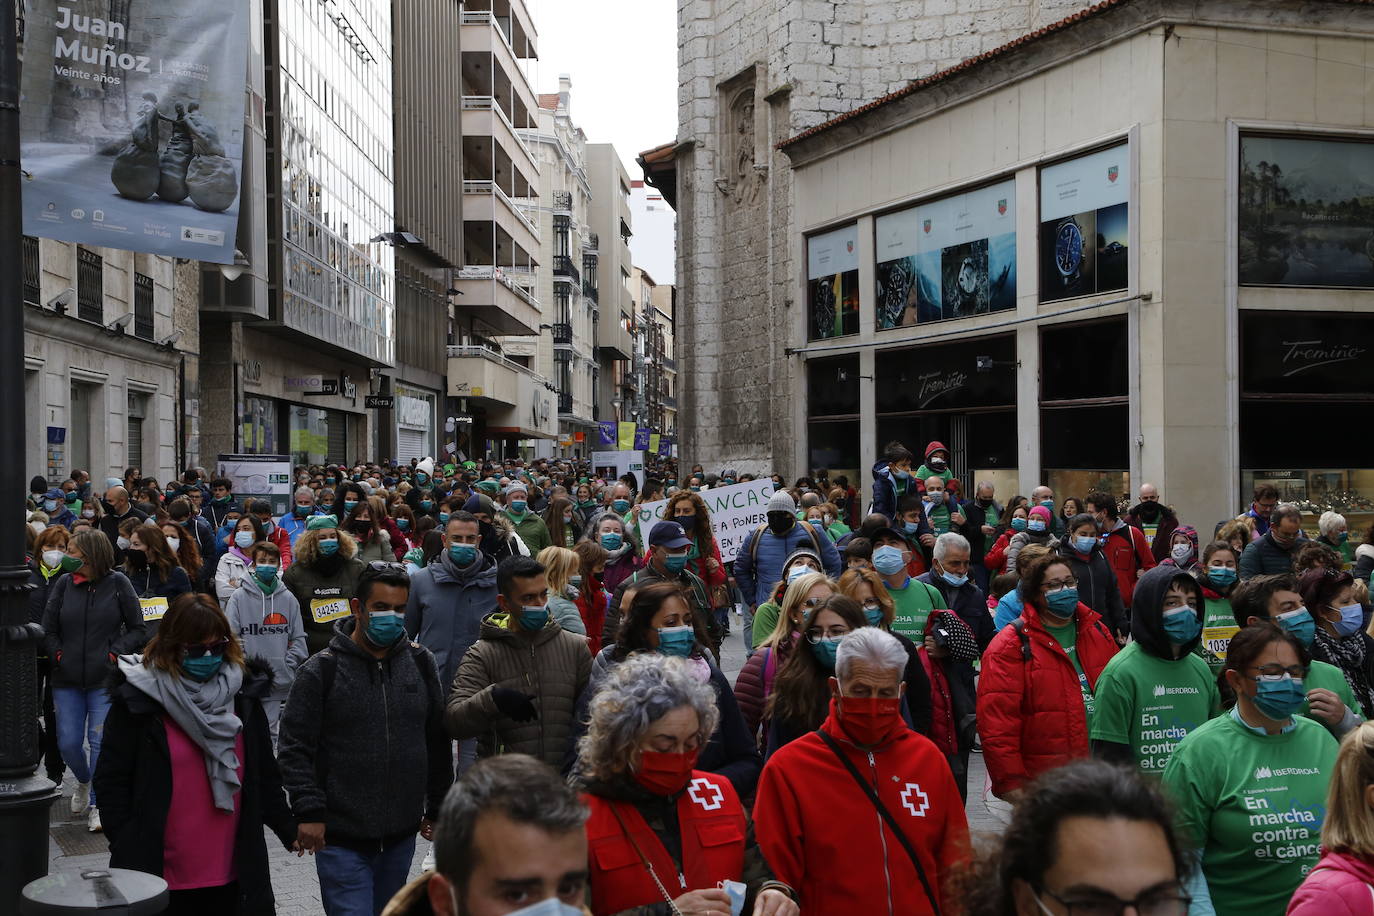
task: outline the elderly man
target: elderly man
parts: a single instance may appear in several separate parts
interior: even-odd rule
[[[972,498],[961,502],[958,507],[965,519],[964,524],[954,530],[966,538],[970,545],[971,574],[977,584],[986,594],[989,588],[990,574],[983,561],[988,549],[995,543],[1003,507],[995,500],[995,486],[991,481],[978,481],[973,491]]]
[[[315,492],[308,486],[300,486],[295,490],[293,506],[291,511],[281,516],[277,523],[278,527],[286,533],[293,548],[299,535],[305,531],[309,518],[319,513],[315,500]]]
[[[1302,538],[1301,513],[1296,505],[1288,503],[1278,505],[1271,514],[1269,530],[1261,537],[1251,542],[1245,549],[1239,561],[1239,576],[1242,581],[1258,575],[1270,575],[1291,573],[1296,550]]]
[[[503,513],[521,539],[527,546],[531,556],[537,556],[540,551],[553,543],[545,522],[528,505],[529,487],[522,480],[515,480],[504,489],[505,503]]]
[[[1139,501],[1126,516],[1124,521],[1142,532],[1156,562],[1161,562],[1169,556],[1173,532],[1179,527],[1179,520],[1173,510],[1160,501],[1158,490],[1153,484],[1143,483],[1139,489]]]
[[[933,551],[932,569],[917,577],[917,581],[933,586],[945,599],[947,607],[963,619],[976,638],[980,651],[990,643],[995,633],[992,620],[987,611],[986,596],[970,579],[971,551],[968,540],[958,533],[949,532],[937,538]]]
[[[109,539],[116,552],[116,562],[122,562],[124,551],[118,547],[119,526],[125,519],[135,518],[141,521],[148,519],[146,513],[131,505],[128,491],[122,486],[115,485],[108,488],[105,494],[106,513],[99,522],[100,529]]]
[[[1064,523],[1056,506],[1054,492],[1052,488],[1046,485],[1039,485],[1031,491],[1030,506],[1041,505],[1048,509],[1051,517],[1051,534],[1062,540],[1065,534]]]
[[[835,675],[829,679],[832,710],[820,729],[777,750],[764,767],[754,807],[755,829],[761,851],[779,879],[798,891],[803,913],[888,913],[921,914],[959,909],[946,883],[969,857],[968,826],[960,796],[946,760],[933,743],[907,728],[899,715],[907,653],[893,636],[872,626],[848,634],[838,646]]]

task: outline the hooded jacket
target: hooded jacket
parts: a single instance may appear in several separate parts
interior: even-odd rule
[[[1113,633],[1124,634],[1129,628],[1126,612],[1118,585],[1118,579],[1100,548],[1095,545],[1086,557],[1069,547],[1066,542],[1061,552],[1071,568],[1076,579],[1081,602],[1100,614]]]
[[[405,618],[406,631],[434,654],[442,685],[447,689],[452,684],[460,661],[471,646],[478,640],[482,619],[497,608],[497,563],[483,552],[468,568],[459,568],[445,550],[412,577]]]
[[[1025,785],[1041,773],[1090,754],[1089,733],[1078,672],[1062,646],[1046,628],[1037,609],[1029,604],[1023,611],[1025,643],[1013,625],[1000,631],[984,654],[977,692],[977,718],[987,767],[994,793],[1000,797]],[[1095,689],[1100,675],[1118,647],[1098,614],[1080,602],[1074,615],[1077,629],[1076,652],[1090,690]]]
[[[283,781],[298,821],[326,823],[325,842],[372,853],[415,834],[423,815],[434,821],[453,778],[451,743],[442,725],[443,695],[431,652],[402,638],[380,660],[352,641],[356,617],[337,621],[326,661],[323,653],[314,654],[300,667],[281,716],[278,758]],[[333,664],[332,682],[325,691],[325,666]]]
[[[264,593],[255,576],[232,594],[224,610],[232,628],[239,638],[246,656],[257,658],[270,667],[273,681],[269,699],[283,699],[288,695],[297,670],[307,657],[307,640],[298,601],[278,575],[270,592]]]
[[[1134,589],[1140,573],[1157,565],[1143,532],[1119,519],[1115,526],[1106,533],[1106,539],[1100,549],[1116,577],[1118,591],[1123,605],[1128,609],[1132,606]]]
[[[113,656],[137,651],[146,640],[146,630],[139,601],[130,582],[122,572],[113,570],[99,580],[78,582],[73,574],[62,575],[52,580],[42,621],[47,654],[52,666],[50,679],[53,687],[97,688],[104,685]]]
[[[128,683],[125,675],[115,667],[107,680],[112,705],[105,721],[99,763],[93,776],[103,828],[110,845],[110,866],[163,876],[166,822],[172,799],[173,775],[162,707],[152,698]],[[288,806],[261,701],[273,692],[271,669],[259,659],[249,659],[241,688],[234,700],[235,712],[243,724],[243,783],[238,796],[239,819],[233,852],[239,895],[237,913],[270,916],[276,911],[263,826],[269,827],[288,851],[296,838],[296,823]]]
[[[894,524],[897,519],[897,507],[904,496],[918,494],[920,490],[915,473],[903,481],[899,481],[891,470],[887,460],[876,462],[872,470],[874,480],[872,501],[869,510],[869,514],[881,514]]]
[[[1363,857],[1323,848],[1321,858],[1296,891],[1288,904],[1287,916],[1374,916],[1374,863]]]
[[[510,630],[506,613],[493,613],[482,620],[479,639],[461,659],[447,702],[445,720],[450,735],[455,739],[480,738],[479,750],[487,756],[499,753],[526,753],[559,768],[571,745],[577,701],[589,683],[592,660],[585,639],[563,630],[552,617],[544,628],[536,632]],[[499,711],[492,694],[497,686],[516,690],[532,698],[538,716],[530,722],[517,722]]]
[[[932,476],[938,476],[947,482],[954,477],[953,472],[947,462],[944,470],[938,472],[929,466],[932,454],[937,451],[944,451],[949,455],[949,451],[940,441],[931,441],[927,445],[923,454],[923,462],[914,474],[923,487],[925,480]]]
[[[317,532],[308,532],[297,539],[294,564],[283,574],[282,581],[297,599],[305,628],[309,653],[313,655],[328,646],[333,639],[336,623],[352,615],[347,603],[354,595],[357,581],[365,566],[356,556],[357,546],[351,535],[338,529],[339,551],[332,557],[326,557],[319,552]]]
[[[744,539],[735,561],[735,576],[746,602],[755,607],[769,600],[773,588],[781,578],[786,560],[799,548],[819,548],[819,554],[825,574],[837,579],[843,569],[839,551],[826,533],[804,521],[797,521],[781,536],[768,529],[751,531]],[[753,542],[757,539],[759,543],[755,551]]]
[[[1156,525],[1156,531],[1152,540],[1146,540],[1156,562],[1160,562],[1170,556],[1170,544],[1173,532],[1179,527],[1178,517],[1172,509],[1162,503],[1155,503],[1158,507],[1158,514],[1152,524]],[[1133,507],[1123,520],[1127,524],[1138,529],[1143,533],[1147,523],[1142,512],[1146,504],[1140,503]]]

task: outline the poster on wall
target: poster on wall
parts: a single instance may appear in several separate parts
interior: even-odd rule
[[[1040,171],[1040,233],[1039,240],[1041,301],[1047,302],[1127,288],[1128,284],[1130,163],[1129,145],[1124,144],[1044,168]]]
[[[877,257],[877,329],[885,329],[1014,309],[1016,294],[1015,181],[1008,181],[879,217],[875,222]]]
[[[148,0],[138,3],[30,3],[26,12],[22,77],[21,156],[27,179],[23,187],[23,232],[60,240],[221,263],[234,263],[245,116],[244,84],[251,4],[204,0]]]
[[[614,451],[593,451],[591,457],[593,472],[605,481],[614,481],[628,473],[633,474],[638,484],[637,489],[642,489],[645,481],[645,457],[643,452],[632,450],[616,450]]]
[[[293,478],[291,455],[220,454],[218,458],[217,475],[232,481],[234,498],[242,504],[249,499],[266,499],[273,505],[273,514],[279,516],[287,512],[293,495],[292,482]]]
[[[1374,288],[1374,142],[1270,136],[1242,136],[1239,182],[1239,280],[1241,284],[1310,287]]]
[[[809,307],[808,338],[814,340],[856,334],[858,330],[858,310],[859,306],[857,224],[807,238],[807,258]]]

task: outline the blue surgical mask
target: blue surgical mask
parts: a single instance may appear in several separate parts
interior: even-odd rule
[[[403,517],[395,519],[395,523],[400,531],[406,531],[410,528],[410,523],[409,519]]]
[[[1302,679],[1294,679],[1288,674],[1277,680],[1257,680],[1257,692],[1253,700],[1259,711],[1269,718],[1278,721],[1283,721],[1292,717],[1307,699]]]
[[[1055,509],[1054,508],[1054,501],[1050,499],[1040,501],[1040,505],[1051,510]]]
[[[892,545],[888,544],[875,549],[872,556],[872,560],[874,567],[880,574],[887,575],[895,574],[904,568],[903,551]]]
[[[440,512],[438,516],[440,524],[443,526],[446,526],[451,516],[451,514],[447,512]]]
[[[659,645],[659,651],[664,655],[688,658],[695,643],[695,633],[693,627],[686,625],[667,628],[658,629]]]
[[[267,564],[258,564],[255,568],[255,576],[262,585],[267,586],[271,586],[276,581],[279,570],[278,566]]]
[[[1163,629],[1170,642],[1176,645],[1184,645],[1195,639],[1201,631],[1201,623],[1198,617],[1196,609],[1190,606],[1185,606],[1165,611],[1162,619]]]
[[[1315,638],[1316,626],[1315,620],[1307,609],[1303,607],[1296,610],[1278,615],[1274,618],[1275,622],[1298,641],[1305,648],[1310,647]]]
[[[877,627],[882,624],[884,615],[882,607],[876,603],[872,605],[866,605],[863,609],[864,615],[869,626]]]
[[[549,614],[548,607],[544,606],[528,606],[522,607],[519,617],[520,626],[527,630],[541,630],[548,624]]]
[[[1214,584],[1224,588],[1233,584],[1237,581],[1238,575],[1237,570],[1233,568],[1221,566],[1216,566],[1207,568],[1207,577]]]
[[[344,503],[344,508],[346,513],[351,513],[358,504],[358,500],[346,500]]]
[[[1342,638],[1347,638],[1356,634],[1361,630],[1363,622],[1363,613],[1360,604],[1352,604],[1337,609],[1341,614],[1341,619],[1333,624],[1336,634]]]
[[[1067,620],[1073,616],[1079,601],[1078,589],[1065,587],[1050,593],[1045,596],[1047,607],[1051,614],[1063,620]]]
[[[942,573],[942,578],[950,585],[956,587],[961,587],[968,582],[968,575],[956,575],[946,571]]]
[[[206,682],[217,674],[221,666],[223,658],[222,654],[207,654],[193,658],[184,658],[181,664],[183,669],[188,676],[199,682]]]
[[[934,506],[938,506],[942,504],[944,500],[944,491],[927,491],[927,502]]]
[[[1016,517],[1010,521],[1010,526],[1013,531],[1020,532],[1027,530],[1027,522],[1026,518]]]
[[[365,635],[368,641],[379,648],[389,648],[404,636],[404,619],[401,613],[393,611],[369,612]]]
[[[903,531],[909,535],[915,535],[919,530],[919,522],[912,522],[908,521],[903,523]]]
[[[271,536],[275,530],[275,523],[270,519],[269,519],[262,522],[263,529],[265,538]]]
[[[420,504],[422,511],[430,511],[433,506],[433,501],[427,499],[425,500],[421,500]]]
[[[338,552],[339,546],[339,541],[335,538],[321,539],[318,542],[319,549],[322,555],[327,556],[333,556]]]
[[[665,556],[664,562],[665,566],[670,572],[679,573],[684,570],[688,561],[688,554],[685,553],[681,554],[669,554]]]
[[[45,500],[43,504],[44,510],[50,513],[55,511],[58,504],[56,500]]]
[[[242,549],[250,548],[255,542],[255,535],[253,531],[236,531],[234,538],[235,545]]]
[[[631,505],[629,501],[625,499],[614,499],[612,503],[612,509],[618,514],[622,515],[629,511]]]
[[[786,581],[789,585],[794,581],[810,573],[815,572],[812,568],[801,563],[798,563],[790,568],[785,577]]]
[[[1098,544],[1098,538],[1091,536],[1075,536],[1073,539],[1073,547],[1078,552],[1085,555],[1091,552]]]
[[[305,518],[311,515],[313,511],[313,505],[297,505],[293,508],[295,513],[298,518]]]
[[[1043,533],[1046,529],[1047,523],[1041,519],[1032,519],[1027,522],[1027,531],[1034,533]]]
[[[451,560],[460,567],[466,567],[472,564],[476,557],[477,549],[474,545],[462,544],[451,544],[448,548],[448,553]]]
[[[906,480],[910,479],[910,472],[903,470],[894,470],[893,473],[896,478],[900,480]]]
[[[601,546],[609,551],[614,551],[619,550],[623,543],[622,535],[614,532],[606,532],[600,535]]]
[[[834,671],[838,646],[843,638],[843,636],[837,637],[823,637],[818,642],[810,644],[814,656],[823,669],[827,671]]]
[[[525,513],[527,506],[527,500],[511,500],[509,503],[509,510],[511,514],[518,515],[522,515]]]

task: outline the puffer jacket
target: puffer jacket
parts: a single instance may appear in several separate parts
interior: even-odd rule
[[[412,577],[405,622],[407,632],[434,654],[442,684],[446,691],[452,683],[461,659],[479,637],[481,620],[497,608],[496,562],[484,554],[468,569],[458,567],[444,551]]]
[[[509,630],[507,614],[495,612],[482,621],[479,640],[468,651],[460,663],[447,702],[445,720],[449,733],[454,739],[480,738],[479,752],[486,756],[498,753],[525,753],[559,767],[571,745],[577,701],[589,683],[592,661],[585,639],[564,631],[552,618],[543,629],[535,632]],[[499,711],[491,693],[496,686],[514,689],[531,697],[539,715],[530,722],[517,722]]]
[[[1112,632],[1123,635],[1130,630],[1117,578],[1099,547],[1094,547],[1086,558],[1073,549],[1067,547],[1062,552],[1078,582],[1078,589],[1082,602],[1099,614]]]
[[[1287,916],[1374,916],[1374,863],[1363,857],[1323,849],[1321,858],[1292,896],[1286,911]]]
[[[1118,521],[1117,525],[1107,534],[1101,550],[1116,577],[1119,595],[1124,607],[1129,609],[1132,605],[1135,586],[1139,575],[1157,565],[1149,543],[1140,529]]]
[[[1022,548],[1030,544],[1037,544],[1045,546],[1053,550],[1059,548],[1060,540],[1048,530],[1038,533],[1027,531],[1013,533],[1005,549],[1005,566],[1002,571],[1006,573],[1016,573],[1016,559]]]
[[[234,592],[250,578],[248,569],[251,564],[251,558],[236,546],[231,547],[219,558],[214,579],[216,594],[221,607],[225,606]]]
[[[51,584],[42,622],[47,654],[52,663],[51,686],[90,689],[103,686],[113,662],[112,656],[136,652],[146,640],[146,630],[139,601],[132,585],[122,572],[113,570],[99,580],[78,582],[75,575],[61,575]]]
[[[868,514],[880,514],[886,517],[891,523],[896,521],[897,507],[902,496],[920,493],[920,488],[914,474],[904,482],[905,490],[899,497],[897,480],[889,468],[888,462],[884,460],[876,463],[872,468],[873,480],[873,494]]]
[[[735,561],[735,576],[746,601],[753,607],[769,600],[774,586],[780,581],[784,564],[792,552],[802,547],[813,549],[818,545],[824,572],[835,579],[842,573],[841,558],[833,541],[822,531],[800,520],[781,537],[766,528],[750,532],[745,538]],[[754,539],[759,540],[755,558]]]
[[[638,555],[633,545],[627,542],[617,551],[612,553],[603,573],[603,585],[607,592],[614,593],[623,582],[645,565],[642,557]]]
[[[1242,581],[1259,575],[1291,573],[1293,568],[1293,560],[1297,549],[1302,543],[1301,539],[1295,540],[1291,547],[1285,548],[1276,542],[1272,530],[1246,546],[1238,562],[1239,577]]]
[[[365,566],[356,556],[357,545],[352,536],[342,530],[338,530],[339,550],[333,557],[324,557],[318,550],[318,530],[300,535],[295,548],[295,561],[282,577],[282,581],[297,599],[306,631],[308,651],[313,655],[328,646],[333,638],[336,623],[350,616],[347,604],[354,595],[357,581]]]
[[[1044,626],[1036,609],[1030,605],[1023,610],[1024,633],[1031,658],[1025,659],[1021,636],[1012,625],[1000,631],[984,654],[977,692],[977,718],[988,772],[996,795],[1003,797],[1048,770],[1090,754],[1089,734],[1079,677],[1071,659]],[[1095,689],[1099,675],[1118,647],[1098,614],[1080,602],[1075,615],[1077,630],[1076,651],[1090,690]]]

